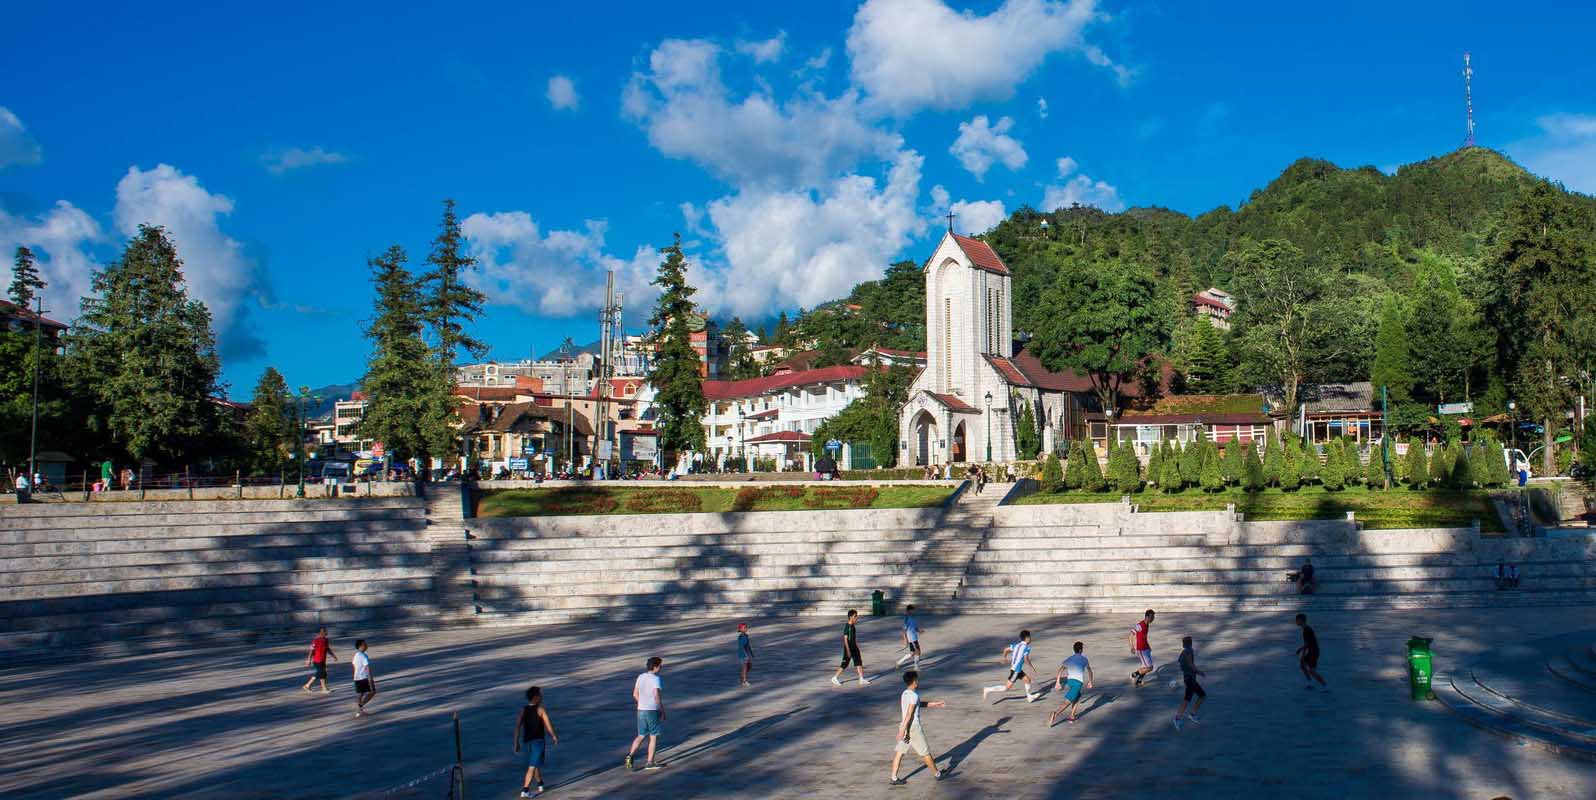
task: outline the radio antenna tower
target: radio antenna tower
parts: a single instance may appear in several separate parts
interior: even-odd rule
[[[1475,146],[1475,124],[1473,115],[1471,83],[1473,71],[1471,65],[1471,55],[1465,51],[1463,75],[1465,79],[1465,95],[1467,119],[1466,135],[1464,146],[1466,148]]]

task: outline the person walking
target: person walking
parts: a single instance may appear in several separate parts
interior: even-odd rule
[[[859,685],[868,685],[872,682],[866,677],[863,671],[862,660],[857,640],[856,624],[858,612],[854,609],[850,609],[847,613],[847,617],[844,628],[842,638],[843,651],[841,663],[831,680],[834,685],[842,685],[841,676],[848,666],[852,664],[858,676]]]
[[[546,737],[556,744],[560,741],[542,700],[541,687],[533,686],[526,690],[526,703],[517,716],[513,738],[515,752],[520,754],[525,743],[523,787],[520,793],[521,798],[533,797],[544,793],[544,771],[546,756]],[[531,790],[535,779],[536,785],[535,793]]]
[[[1207,674],[1196,667],[1192,636],[1183,636],[1182,641],[1183,648],[1178,659],[1184,683],[1184,697],[1178,708],[1173,721],[1174,726],[1178,732],[1182,728],[1183,716],[1193,722],[1200,722],[1198,712],[1206,698],[1206,692],[1197,681],[1198,677]],[[1192,702],[1195,695],[1195,702],[1187,713],[1188,704]]]
[[[1140,666],[1130,674],[1136,687],[1141,687],[1146,677],[1153,673],[1154,665],[1148,639],[1150,627],[1154,620],[1155,614],[1154,610],[1150,609],[1145,611],[1143,619],[1134,626],[1130,633],[1130,644],[1133,655],[1138,658]]]
[[[352,657],[353,676],[357,698],[357,709],[355,713],[356,718],[365,716],[365,707],[375,696],[377,692],[377,683],[372,672],[367,643],[365,639],[358,639],[355,644],[356,654]]]
[[[740,622],[737,627],[738,633],[737,640],[738,658],[740,665],[740,686],[751,686],[749,675],[753,667],[754,659],[754,654],[750,638],[747,633],[748,625]]]
[[[1311,690],[1315,688],[1315,680],[1321,686],[1328,690],[1327,682],[1317,670],[1317,666],[1320,655],[1319,643],[1312,627],[1307,624],[1306,614],[1298,613],[1295,618],[1296,624],[1302,629],[1303,643],[1296,651],[1299,658],[1299,667],[1307,680],[1305,689]]]
[[[912,751],[917,755],[937,780],[945,778],[948,773],[938,769],[930,753],[930,749],[920,717],[920,709],[925,708],[944,708],[944,701],[924,701],[919,694],[919,672],[912,669],[902,674],[906,688],[900,696],[900,722],[890,772],[890,786],[903,786],[907,782],[898,775],[903,756]]]
[[[1031,644],[1031,633],[1027,630],[1022,630],[1018,641],[1005,647],[1003,654],[1011,667],[1006,683],[982,688],[983,703],[989,694],[996,692],[1007,692],[1017,680],[1023,682],[1027,702],[1035,702],[1041,695],[1033,691],[1028,671],[1034,672],[1034,665],[1030,662]]]
[[[906,606],[902,624],[901,634],[905,645],[906,653],[897,660],[895,668],[901,668],[906,662],[913,661],[912,668],[918,671],[920,667],[921,648],[919,623],[914,616],[915,607],[912,603]]]
[[[303,691],[310,692],[312,684],[319,680],[321,684],[321,690],[323,694],[329,693],[327,681],[327,658],[337,659],[336,654],[332,651],[325,627],[321,627],[312,642],[310,650],[307,655],[305,666],[311,670],[310,676],[302,687]]]
[[[646,738],[648,743],[643,770],[656,770],[664,767],[655,760],[657,743],[665,716],[663,701],[662,683],[659,675],[663,662],[662,658],[655,656],[646,661],[646,671],[638,675],[634,683],[633,695],[637,710],[637,733],[625,758],[624,764],[627,770],[633,770],[633,755]]]
[[[1069,713],[1067,721],[1073,724],[1076,720],[1076,716],[1079,704],[1083,696],[1082,688],[1093,689],[1094,676],[1088,660],[1084,655],[1084,642],[1077,641],[1073,645],[1073,654],[1064,660],[1055,675],[1055,691],[1059,691],[1061,678],[1066,679],[1064,702],[1050,714],[1047,723],[1049,728],[1055,724],[1057,717],[1068,709]]]

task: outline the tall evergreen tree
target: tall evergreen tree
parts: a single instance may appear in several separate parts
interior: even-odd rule
[[[1042,492],[1057,492],[1064,481],[1064,471],[1057,453],[1048,453],[1044,458],[1039,478]]]
[[[744,380],[759,377],[762,373],[761,367],[755,360],[747,339],[748,329],[739,317],[734,316],[721,330],[721,335],[726,344],[727,360],[727,377],[731,380]]]
[[[424,339],[426,312],[418,281],[407,271],[405,250],[396,245],[368,262],[376,295],[374,316],[364,331],[372,346],[361,386],[367,397],[367,407],[359,426],[362,436],[382,443],[398,462],[413,458],[446,457],[450,450],[436,450],[428,429],[427,414],[434,409],[437,371],[435,356]]]
[[[1180,470],[1178,457],[1169,456],[1162,461],[1158,483],[1161,490],[1167,494],[1179,493],[1184,487],[1185,483]]]
[[[1202,489],[1207,492],[1219,492],[1225,488],[1226,482],[1222,467],[1223,457],[1216,452],[1205,448],[1202,466],[1199,475],[1199,482]]]
[[[35,307],[33,302],[37,292],[45,288],[46,284],[39,272],[34,254],[26,246],[19,246],[16,251],[12,274],[12,281],[9,286],[7,295],[10,301],[23,309],[31,310]]]
[[[1086,491],[1097,492],[1105,491],[1108,487],[1108,483],[1103,474],[1102,469],[1098,456],[1090,439],[1083,439],[1082,444],[1084,467],[1083,472],[1082,489]]]
[[[1066,465],[1063,475],[1063,487],[1068,490],[1078,490],[1084,488],[1086,477],[1086,454],[1090,448],[1084,439],[1080,442],[1073,443],[1069,448]]]
[[[1280,472],[1277,480],[1282,491],[1292,492],[1298,489],[1302,483],[1302,476],[1300,471],[1301,459],[1300,450],[1293,443],[1282,447],[1280,462]]]
[[[32,441],[35,374],[39,377],[38,415],[41,443],[48,443],[52,449],[71,449],[62,441],[80,426],[66,423],[69,418],[69,400],[75,395],[64,390],[60,357],[51,346],[40,347],[34,326],[24,324],[13,330],[0,330],[0,363],[8,367],[0,372],[0,463],[17,464],[27,459]],[[8,297],[17,306],[32,311],[36,310],[35,297],[47,285],[39,273],[32,251],[25,247],[18,247]]]
[[[704,434],[701,420],[707,410],[707,403],[702,392],[699,371],[700,359],[691,344],[690,320],[697,312],[692,298],[696,291],[687,281],[687,263],[680,245],[680,236],[676,233],[672,244],[661,250],[665,257],[652,284],[661,290],[650,323],[657,350],[648,379],[656,392],[654,404],[660,436],[660,446],[667,455],[689,451],[701,451],[704,447]]]
[[[1164,441],[1155,446],[1151,450],[1146,470],[1146,477],[1149,484],[1157,484],[1161,474],[1163,462],[1168,449],[1168,442]]]
[[[1244,489],[1249,492],[1261,491],[1266,485],[1263,465],[1258,456],[1256,448],[1249,446],[1244,449],[1241,484]]]
[[[1041,438],[1036,419],[1030,404],[1022,399],[1018,399],[1020,409],[1016,422],[1016,445],[1019,457],[1024,460],[1030,460],[1036,457],[1041,448]]]
[[[292,447],[298,421],[293,418],[286,382],[280,372],[270,366],[265,369],[256,386],[251,400],[249,413],[245,421],[243,435],[253,473],[260,475],[274,475],[282,468]]]
[[[1333,440],[1328,444],[1326,452],[1326,459],[1319,473],[1320,482],[1327,491],[1341,491],[1345,486],[1345,475],[1344,470],[1345,462],[1343,449],[1340,440]]]
[[[175,469],[202,454],[202,444],[216,436],[219,419],[212,399],[220,394],[218,379],[220,367],[208,308],[188,296],[178,253],[162,228],[142,224],[117,261],[94,274],[90,295],[82,299],[80,317],[69,338],[72,377],[80,391],[93,399],[100,412],[85,423],[105,433],[136,460],[151,458]]]
[[[1244,462],[1243,449],[1249,446],[1242,444],[1239,439],[1233,439],[1224,447],[1224,455],[1221,462],[1221,468],[1224,479],[1229,485],[1240,485],[1244,476]]]
[[[1139,490],[1141,486],[1140,463],[1133,446],[1127,442],[1113,449],[1110,455],[1110,478],[1114,489],[1122,494],[1130,494]]]
[[[1414,382],[1407,321],[1399,299],[1394,295],[1389,295],[1384,301],[1375,342],[1375,356],[1370,375],[1371,382],[1378,391],[1381,386],[1387,388],[1392,403],[1405,403],[1412,399]]]
[[[1266,444],[1262,463],[1263,473],[1266,485],[1278,485],[1283,464],[1284,451],[1279,438],[1279,434],[1271,428],[1266,432]]]
[[[1427,460],[1424,450],[1424,443],[1420,440],[1414,440],[1409,443],[1406,459],[1406,480],[1409,487],[1416,490],[1425,488],[1430,481]]]
[[[480,316],[486,296],[470,285],[467,275],[477,262],[465,252],[465,242],[453,199],[446,199],[439,230],[427,259],[428,271],[421,276],[419,289],[423,316],[431,335],[434,373],[425,383],[422,407],[422,431],[427,451],[435,456],[451,452],[456,448],[459,418],[457,411],[459,400],[454,393],[456,360],[462,351],[470,357],[481,358],[489,352],[487,345],[470,334],[466,327]]]

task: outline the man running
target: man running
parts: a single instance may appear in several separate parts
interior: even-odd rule
[[[637,733],[624,760],[624,766],[629,772],[633,767],[633,756],[646,737],[648,745],[646,752],[647,759],[642,769],[655,771],[663,766],[655,761],[657,738],[661,734],[665,713],[663,707],[662,682],[659,675],[663,662],[662,658],[655,656],[647,659],[645,672],[638,675],[635,681],[633,694],[637,710]]]
[[[336,654],[332,651],[325,627],[321,627],[313,641],[305,663],[306,667],[311,668],[311,675],[302,687],[303,691],[310,692],[312,684],[320,680],[322,694],[330,693],[327,683],[327,658],[337,659]]]
[[[518,714],[513,737],[514,751],[519,754],[524,743],[526,747],[524,762],[525,770],[520,798],[530,798],[544,793],[544,771],[547,744],[546,738],[558,744],[559,740],[542,700],[541,687],[533,686],[526,690],[526,703]],[[536,783],[535,795],[532,788],[534,779]]]
[[[919,639],[920,630],[918,622],[913,615],[916,607],[911,604],[906,606],[901,633],[907,652],[897,660],[895,668],[901,668],[906,662],[913,661],[913,669],[918,671],[920,667],[921,647]]]
[[[1183,636],[1182,641],[1183,649],[1180,654],[1179,661],[1185,688],[1184,697],[1176,712],[1173,723],[1177,731],[1181,729],[1183,716],[1193,722],[1200,722],[1198,712],[1206,697],[1206,692],[1197,681],[1197,677],[1205,675],[1204,671],[1198,669],[1195,663],[1195,657],[1192,636]],[[1191,705],[1189,715],[1186,709],[1195,695],[1195,703]]]
[[[991,692],[1005,692],[1012,688],[1016,680],[1023,681],[1027,702],[1035,702],[1041,695],[1032,691],[1032,683],[1026,668],[1034,672],[1034,665],[1030,662],[1031,644],[1031,633],[1027,630],[1021,630],[1019,641],[1005,647],[1003,653],[1010,666],[1010,671],[1006,683],[982,688],[983,702]]]
[[[1148,639],[1149,629],[1155,618],[1155,613],[1151,608],[1145,611],[1143,619],[1134,626],[1130,634],[1130,643],[1132,654],[1139,659],[1140,667],[1131,673],[1135,687],[1140,687],[1143,683],[1145,678],[1154,671],[1154,667]]]
[[[850,663],[854,666],[859,680],[859,685],[867,685],[872,682],[864,675],[861,656],[857,641],[856,623],[858,612],[851,608],[847,613],[847,618],[842,636],[843,654],[841,663],[831,681],[834,685],[842,685],[841,676]]]
[[[355,716],[360,717],[364,716],[364,708],[374,697],[377,692],[377,684],[372,673],[369,656],[367,652],[367,642],[363,639],[358,639],[355,644],[356,654],[352,657],[353,675],[357,697],[357,708]]]
[[[1074,654],[1064,660],[1055,675],[1055,691],[1060,690],[1060,679],[1066,679],[1064,701],[1048,718],[1047,725],[1050,729],[1055,724],[1057,717],[1068,708],[1069,714],[1067,721],[1073,724],[1076,720],[1077,710],[1083,695],[1082,688],[1092,689],[1094,677],[1088,660],[1084,655],[1084,642],[1077,641],[1073,645]]]
[[[748,677],[753,667],[754,655],[750,639],[747,633],[747,623],[739,623],[737,627],[738,633],[737,639],[738,657],[740,664],[740,686],[751,686]]]
[[[1327,682],[1317,670],[1317,665],[1320,654],[1320,650],[1316,635],[1312,627],[1307,624],[1305,613],[1298,613],[1295,618],[1295,622],[1302,629],[1303,645],[1296,650],[1299,660],[1299,666],[1306,679],[1305,689],[1311,690],[1315,688],[1314,681],[1328,690]]]
[[[903,756],[912,750],[922,761],[937,780],[943,779],[948,773],[938,770],[930,753],[930,749],[920,719],[920,708],[941,708],[945,706],[944,701],[923,701],[918,694],[918,671],[910,669],[902,675],[906,688],[900,696],[900,723],[890,773],[890,786],[903,786],[907,782],[897,775]]]

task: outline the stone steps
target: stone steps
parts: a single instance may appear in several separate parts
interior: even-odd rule
[[[421,521],[403,520],[341,523],[306,532],[292,532],[275,529],[264,533],[236,533],[232,535],[204,536],[185,535],[162,538],[141,538],[125,540],[54,541],[34,543],[0,545],[0,559],[42,557],[57,555],[87,556],[100,553],[175,552],[274,547],[301,547],[386,544],[394,542],[396,537],[409,538],[423,526]]]
[[[41,533],[55,535],[71,534],[73,539],[124,538],[140,536],[166,536],[176,530],[200,528],[218,528],[224,531],[241,527],[400,518],[421,519],[420,509],[413,506],[387,507],[366,507],[363,501],[348,501],[348,507],[313,507],[290,510],[265,511],[209,512],[198,511],[165,513],[88,515],[60,518],[18,518],[0,515],[0,543],[12,543],[20,537]],[[327,505],[340,506],[341,501],[328,501]]]
[[[1055,598],[1042,595],[991,600],[959,600],[956,610],[961,613],[1024,614],[1123,613],[1140,611],[1153,604],[1160,609],[1179,609],[1191,611],[1246,611],[1351,610],[1368,609],[1565,606],[1590,603],[1590,594],[1583,592],[1550,592],[1528,593],[1508,600],[1500,599],[1498,593],[1465,591],[1448,593],[1403,593],[1332,596],[1304,596],[1292,594],[1272,597],[1264,595],[1247,597],[1168,594],[1152,597],[1077,597]]]
[[[1526,745],[1582,760],[1596,761],[1596,739],[1585,733],[1583,727],[1571,725],[1563,719],[1546,715],[1487,690],[1466,674],[1436,674],[1431,681],[1436,695],[1444,706],[1475,726]]]
[[[970,571],[966,581],[972,586],[1053,585],[1068,587],[1107,585],[1220,584],[1235,585],[1260,584],[1279,588],[1287,585],[1285,568],[1246,569],[1202,568],[1170,569],[1147,568],[1133,563],[1118,562],[1108,569],[1071,569],[1013,571],[981,568]],[[1495,590],[1495,582],[1487,569],[1479,566],[1438,566],[1352,568],[1321,571],[1317,580],[1322,592],[1327,587],[1376,581],[1467,581],[1477,588]],[[1588,564],[1567,562],[1539,567],[1533,584],[1542,588],[1563,586],[1560,581],[1596,581],[1596,573]]]

